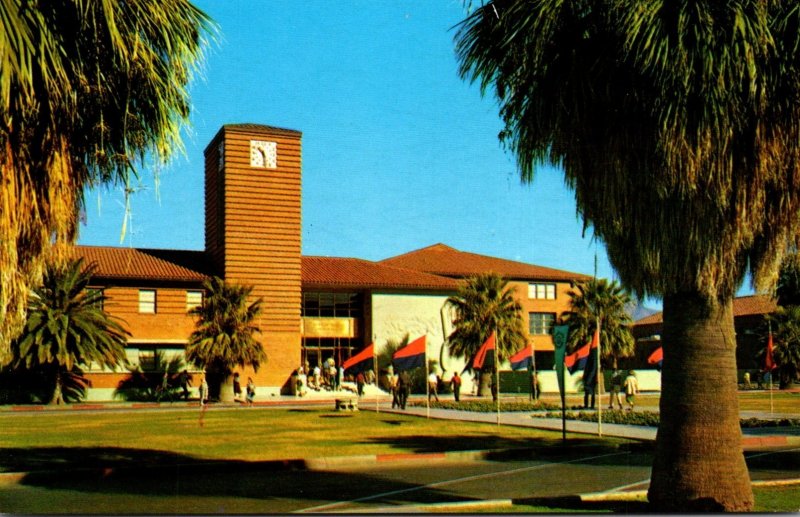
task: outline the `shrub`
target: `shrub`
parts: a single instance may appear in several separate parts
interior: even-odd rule
[[[431,408],[446,409],[480,412],[493,412],[497,410],[496,402],[490,400],[471,400],[458,402],[452,401],[431,401]],[[559,405],[540,401],[516,401],[512,402],[501,402],[501,411],[516,412],[545,411],[558,409]],[[408,402],[410,406],[425,407],[426,403],[423,401]]]

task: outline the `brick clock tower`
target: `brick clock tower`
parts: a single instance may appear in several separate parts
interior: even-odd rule
[[[232,124],[223,126],[205,149],[205,248],[218,274],[226,280],[237,284],[254,286],[253,296],[262,298],[262,315],[258,324],[262,332],[258,336],[269,358],[254,377],[257,386],[266,388],[272,394],[287,385],[289,373],[300,364],[301,349],[301,132],[255,124]],[[254,373],[248,369],[242,373],[245,379]]]

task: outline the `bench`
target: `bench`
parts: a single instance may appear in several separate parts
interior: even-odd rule
[[[358,398],[336,398],[335,401],[335,407],[336,411],[358,411]]]

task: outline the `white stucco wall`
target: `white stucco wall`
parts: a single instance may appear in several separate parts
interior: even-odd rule
[[[410,342],[425,334],[427,338],[427,350],[429,360],[436,360],[439,365],[439,373],[447,382],[455,369],[462,372],[466,360],[451,358],[443,344],[446,338],[452,331],[453,314],[446,304],[447,295],[404,294],[400,293],[372,293],[372,339],[376,345],[376,349],[379,353],[389,340],[401,341],[407,334]],[[463,379],[462,391],[468,393],[472,390],[471,376],[465,375]]]

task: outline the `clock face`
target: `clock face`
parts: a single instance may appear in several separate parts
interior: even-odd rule
[[[251,167],[262,168],[269,168],[273,169],[277,167],[277,146],[276,142],[250,140],[250,163]]]

